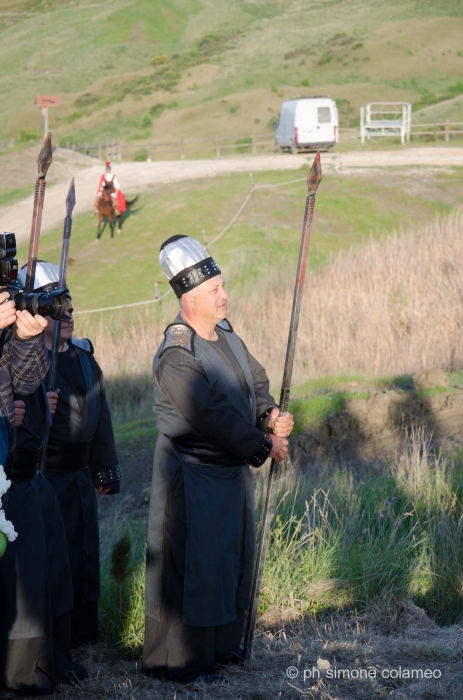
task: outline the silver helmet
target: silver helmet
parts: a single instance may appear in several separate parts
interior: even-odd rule
[[[183,235],[176,235],[165,241],[160,248],[159,259],[161,266],[178,298],[214,276],[221,274],[221,270],[213,259],[208,254],[205,248],[196,239]]]

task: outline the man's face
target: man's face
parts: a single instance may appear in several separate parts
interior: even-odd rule
[[[227,312],[227,302],[228,296],[225,290],[225,283],[221,275],[212,278],[203,283],[196,288],[193,293],[194,303],[194,312],[199,320],[214,322],[215,324],[226,318]]]
[[[73,328],[74,322],[72,317],[73,309],[71,306],[67,313],[71,318],[69,321],[61,321],[60,343],[69,342],[72,336],[73,332]],[[46,336],[52,341],[54,329],[55,324],[55,320],[48,316],[46,316],[47,324],[45,331]]]

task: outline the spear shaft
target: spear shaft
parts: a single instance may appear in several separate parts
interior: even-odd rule
[[[75,185],[74,178],[72,178],[66,201],[66,216],[64,220],[62,248],[61,255],[58,289],[64,289],[66,285],[67,266],[72,228],[72,213],[76,202],[75,193]],[[55,388],[56,375],[59,344],[61,332],[61,320],[55,319],[53,333],[51,354],[50,357],[50,368],[48,374],[46,386],[47,391]],[[46,439],[43,446],[42,463],[42,474],[46,469],[46,463],[49,431],[51,426],[49,425]]]
[[[47,171],[52,162],[51,132],[48,132],[37,160],[38,168],[38,177],[36,181],[35,190],[30,242],[28,259],[26,271],[26,278],[24,291],[28,293],[32,292],[34,288],[35,271],[38,253],[38,249],[41,229],[41,224],[44,201]]]
[[[58,287],[60,289],[64,289],[66,285],[67,266],[72,228],[72,212],[76,202],[75,195],[75,187],[74,178],[72,178],[66,201],[66,216],[64,220],[62,246]],[[50,368],[48,376],[47,388],[49,390],[55,387],[56,375],[57,360],[61,327],[61,320],[55,320],[50,361]]]
[[[306,271],[311,229],[312,225],[316,191],[321,179],[320,153],[317,153],[307,178],[308,194],[306,200],[298,264],[285,362],[279,406],[281,412],[287,411],[289,400],[292,374],[304,283]],[[246,661],[250,659],[263,574],[271,523],[273,519],[275,507],[275,493],[278,465],[273,459],[270,468],[264,510],[262,518],[262,529],[251,593],[251,600],[246,623],[243,654]]]

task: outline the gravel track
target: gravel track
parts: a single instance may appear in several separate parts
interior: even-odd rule
[[[169,161],[159,162],[127,162],[117,164],[114,169],[120,180],[124,192],[133,194],[152,189],[163,184],[201,178],[209,178],[236,173],[252,173],[260,171],[285,170],[297,170],[312,163],[313,154],[291,156],[287,154],[276,155],[246,156],[216,160]],[[93,159],[57,149],[54,157],[59,169],[60,179],[57,184],[49,184],[46,193],[41,232],[46,232],[61,224],[65,215],[65,201],[71,177],[75,175],[77,204],[74,210],[74,215],[90,211],[93,206],[97,185],[105,164]],[[405,148],[395,151],[336,152],[322,155],[322,168],[343,175],[348,175],[361,169],[374,169],[386,167],[429,167],[438,168],[456,166],[463,166],[463,148],[449,148],[430,147],[424,148]],[[33,195],[10,206],[0,208],[0,230],[12,231],[16,233],[18,244],[29,239],[33,200]],[[35,160],[31,153],[30,168],[36,173]],[[53,163],[48,173],[52,173]]]

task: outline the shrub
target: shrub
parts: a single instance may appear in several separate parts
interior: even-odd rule
[[[134,158],[134,160],[138,162],[142,161],[146,161],[148,158],[148,152],[147,148],[141,148],[136,151]]]
[[[168,60],[169,60],[167,56],[163,54],[159,54],[153,58],[152,61],[152,65],[157,66],[168,62]]]
[[[22,127],[19,131],[18,141],[22,142],[26,142],[38,140],[40,136],[38,131],[34,129],[23,129]]]

